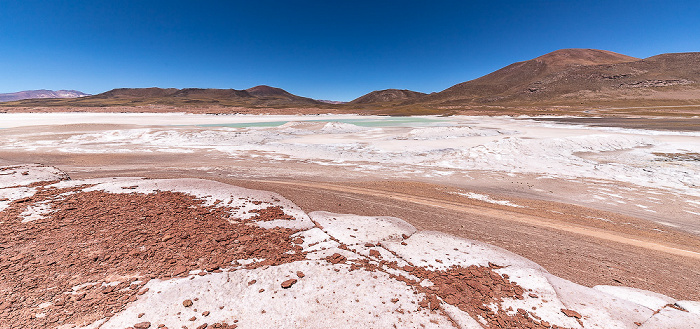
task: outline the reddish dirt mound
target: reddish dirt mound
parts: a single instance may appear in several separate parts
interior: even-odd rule
[[[544,321],[528,310],[520,309],[503,309],[502,302],[505,298],[524,299],[526,292],[529,298],[539,298],[534,294],[526,291],[514,282],[510,281],[508,275],[497,274],[494,270],[502,267],[491,263],[487,266],[477,266],[473,265],[468,267],[454,266],[446,270],[438,270],[408,265],[399,267],[395,261],[389,262],[385,260],[381,260],[378,265],[370,263],[368,259],[363,259],[347,261],[339,253],[332,256],[326,257],[326,261],[334,264],[341,263],[350,263],[350,270],[364,269],[370,271],[381,271],[386,273],[396,280],[401,281],[412,287],[417,291],[425,294],[424,300],[419,303],[419,307],[433,311],[440,311],[440,301],[438,297],[446,303],[457,307],[475,318],[480,317],[485,320],[488,328],[502,328],[565,329]],[[420,280],[414,280],[402,275],[397,275],[385,269],[404,270]],[[420,284],[425,278],[435,285],[426,288]],[[490,306],[496,306],[497,310],[493,310]]]
[[[41,189],[33,198],[17,201],[0,214],[0,318],[5,321],[0,328],[51,328],[66,323],[85,325],[123,310],[128,302],[136,300],[138,294],[144,293],[142,287],[152,278],[164,279],[186,275],[192,270],[220,271],[219,267],[230,266],[231,262],[239,259],[260,258],[266,260],[249,267],[281,264],[306,258],[300,247],[293,244],[291,236],[295,231],[281,228],[265,229],[242,223],[230,223],[227,208],[204,206],[202,201],[183,193],[161,192],[150,194],[113,194],[102,192],[80,192],[80,188],[66,189]],[[47,201],[55,211],[34,222],[22,223],[19,216],[31,203]],[[278,214],[274,211],[263,211],[258,213],[259,221]]]
[[[500,275],[492,270],[499,267],[493,264],[489,267],[472,265],[468,267],[453,267],[445,271],[438,271],[428,270],[422,267],[416,267],[410,273],[422,279],[428,279],[435,284],[428,288],[413,284],[418,290],[427,294],[426,300],[422,301],[421,306],[433,309],[437,308],[437,300],[436,295],[443,299],[446,303],[456,306],[474,317],[479,316],[487,321],[491,328],[562,328],[542,320],[528,310],[517,309],[515,315],[507,315],[514,310],[502,310],[501,303],[504,298],[524,299],[525,290],[521,287],[509,280],[507,275]],[[485,305],[498,305],[498,313]],[[529,297],[537,298],[536,295],[529,293]]]
[[[280,206],[272,206],[262,209],[255,209],[250,211],[250,213],[256,213],[256,215],[246,220],[247,221],[261,221],[284,220],[295,220],[295,218],[289,215],[285,214]]]

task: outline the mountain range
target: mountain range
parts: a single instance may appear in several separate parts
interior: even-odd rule
[[[677,103],[692,102],[697,104],[700,99],[700,53],[682,53],[664,54],[642,59],[632,57],[607,51],[590,49],[563,49],[526,61],[515,63],[482,77],[455,85],[443,91],[423,97],[412,102],[433,106],[494,105],[541,105],[620,104]]]
[[[96,95],[70,99],[29,99],[6,103],[1,106],[80,106],[87,107],[165,105],[178,106],[224,106],[286,108],[331,108],[337,110],[383,112],[400,114],[425,113],[437,113],[487,107],[495,108],[524,107],[621,107],[644,106],[683,106],[700,104],[700,52],[663,54],[641,59],[609,51],[592,49],[562,49],[525,61],[515,63],[476,79],[457,84],[439,92],[428,94],[408,90],[390,89],[374,91],[346,103],[316,100],[291,94],[283,89],[266,86],[259,86],[243,90],[228,89],[120,88]]]
[[[175,88],[119,88],[95,95],[83,97],[79,99],[28,99],[15,102],[4,103],[8,106],[46,106],[50,107],[59,106],[94,107],[117,106],[141,106],[156,105],[179,106],[222,106],[229,107],[234,106],[255,108],[260,107],[284,108],[289,107],[321,107],[326,104],[310,98],[294,95],[282,89],[262,85],[243,90],[234,89],[190,88],[179,89]]]
[[[50,98],[73,98],[89,96],[89,95],[79,91],[73,90],[59,90],[55,91],[51,90],[26,90],[28,91],[23,91],[11,93],[0,93],[0,102],[4,102],[21,100],[25,99]]]

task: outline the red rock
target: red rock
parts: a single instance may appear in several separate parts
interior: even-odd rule
[[[410,237],[408,235],[404,234],[402,234],[402,238],[404,239],[408,239]]]
[[[196,316],[192,316],[189,320],[190,321],[195,321],[196,320]]]
[[[204,323],[206,324],[203,324],[197,327],[196,329],[206,329],[208,326],[208,324]]]
[[[193,305],[193,304],[192,300],[187,299],[186,301],[185,299],[182,303],[184,307],[189,307]]]
[[[380,252],[374,249],[372,249],[369,251],[369,255],[372,257],[378,258],[381,257],[381,254],[379,253]]]
[[[132,326],[136,329],[145,329],[150,328],[151,324],[150,322],[142,322],[135,324]]]
[[[289,288],[296,283],[297,283],[297,279],[290,279],[281,283],[281,287],[285,289],[287,289]]]
[[[565,315],[569,317],[573,317],[579,319],[581,319],[582,316],[577,312],[572,310],[566,309],[561,309],[561,312],[565,314]]]
[[[299,271],[297,271],[296,274],[298,278],[302,278],[306,276],[305,275],[303,272]]]
[[[347,259],[346,257],[341,255],[338,253],[334,253],[334,254],[328,257],[326,257],[326,260],[333,264],[344,263]]]

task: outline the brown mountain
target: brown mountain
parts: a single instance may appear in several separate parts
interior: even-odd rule
[[[349,104],[365,104],[382,103],[412,100],[427,94],[408,90],[390,89],[383,90],[374,91],[364,95],[349,102]]]
[[[563,49],[526,61],[515,63],[482,77],[453,86],[443,91],[410,101],[401,104],[406,105],[414,105],[419,104],[432,107],[453,107],[479,105],[525,106],[532,105],[618,105],[681,104],[700,103],[700,53],[682,53],[666,54],[640,59],[608,51],[589,49]]]
[[[246,90],[224,89],[211,89],[189,88],[182,89],[170,88],[124,88],[114,89],[97,95],[68,100],[46,99],[36,99],[5,103],[4,106],[72,106],[93,107],[116,106],[134,106],[157,105],[182,106],[195,105],[207,106],[212,105],[250,107],[297,107],[318,106],[323,104],[312,99],[294,95],[281,89],[267,86],[258,86]]]
[[[268,86],[264,85],[260,85],[244,90],[249,94],[259,99],[264,100],[286,100],[294,104],[310,104],[317,105],[322,102],[309,98],[298,96],[290,93],[282,89]]]

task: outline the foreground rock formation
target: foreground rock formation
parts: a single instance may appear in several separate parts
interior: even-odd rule
[[[700,328],[700,301],[679,301],[656,293],[625,287],[601,286],[587,288],[554,276],[533,262],[497,247],[436,232],[421,232],[398,218],[361,216],[323,212],[304,213],[300,208],[277,194],[240,188],[211,181],[193,179],[159,180],[136,178],[109,178],[73,181],[56,168],[33,165],[0,168],[0,328],[160,328],[250,328],[283,327],[320,328],[334,327],[411,328]]]

